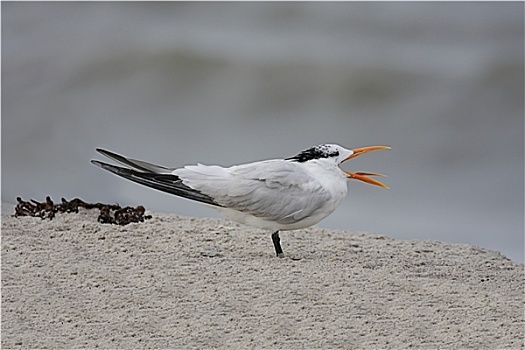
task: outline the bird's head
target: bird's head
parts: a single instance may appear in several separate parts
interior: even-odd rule
[[[288,160],[299,162],[304,162],[324,159],[333,161],[338,167],[344,162],[366,153],[378,150],[390,149],[390,146],[370,146],[352,149],[350,150],[335,144],[323,144],[308,149],[301,152],[295,156],[287,159]],[[388,189],[389,187],[382,183],[368,176],[376,176],[385,177],[381,174],[368,172],[354,172],[356,173],[349,172],[340,168],[343,173],[350,179],[356,179],[361,181]]]

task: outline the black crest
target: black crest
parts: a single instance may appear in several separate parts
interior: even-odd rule
[[[305,150],[294,156],[286,159],[287,160],[296,161],[302,163],[311,160],[325,158],[335,157],[339,155],[339,151],[330,147],[326,145],[319,145]]]

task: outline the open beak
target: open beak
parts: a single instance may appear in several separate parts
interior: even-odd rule
[[[349,177],[347,178],[355,179],[387,189],[389,189],[389,187],[379,181],[369,177],[367,176],[375,176],[386,177],[386,175],[376,173],[366,172],[359,172],[353,173],[343,170],[343,172]]]
[[[385,175],[380,174],[376,173],[366,172],[357,172],[353,173],[343,170],[343,172],[349,177],[347,178],[355,179],[374,185],[388,189],[390,188],[379,181],[369,177],[370,176],[376,176],[385,177]],[[356,157],[365,153],[378,150],[382,150],[391,149],[391,147],[387,146],[366,146],[368,147],[357,148],[352,150],[354,153],[345,159],[344,158],[343,162]]]
[[[363,147],[354,149],[352,150],[354,153],[348,157],[343,160],[343,162],[349,160],[366,153],[378,150],[387,150],[392,148],[388,146],[366,146],[368,147]]]

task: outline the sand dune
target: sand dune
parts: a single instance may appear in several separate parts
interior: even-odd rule
[[[524,312],[524,266],[509,260],[499,253],[470,246],[428,241],[401,241],[375,234],[313,228],[281,234],[281,241],[287,258],[276,258],[269,233],[234,224],[225,220],[187,218],[153,213],[152,220],[122,227],[96,223],[96,211],[83,210],[78,214],[60,214],[51,221],[28,217],[18,218],[2,216],[2,348],[305,348],[421,348],[462,348],[523,349]]]

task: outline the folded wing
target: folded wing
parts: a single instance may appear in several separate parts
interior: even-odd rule
[[[331,199],[331,194],[327,191],[297,163],[284,160],[270,160],[225,168],[218,166],[210,166],[199,164],[176,169],[156,165],[138,160],[130,159],[106,150],[96,149],[102,154],[131,168],[126,168],[92,160],[93,164],[131,181],[168,193],[214,206],[232,209],[261,219],[284,224],[292,224],[312,215],[318,210],[322,209],[325,202]]]
[[[296,163],[280,160],[271,160],[260,162],[226,168],[215,166],[196,165],[174,170],[173,173],[180,177],[186,185],[212,197],[220,206],[236,210],[265,220],[272,221],[282,224],[291,224],[311,215],[316,211],[322,208],[324,203],[331,198],[331,194],[326,191],[316,180],[307,174],[301,166]]]
[[[91,163],[124,178],[143,185],[165,192],[214,206],[220,206],[213,198],[185,185],[179,177],[170,173],[171,169],[141,161],[127,158],[105,150],[97,149],[100,153],[105,155],[112,159],[136,169],[136,170],[117,166],[94,160]]]

